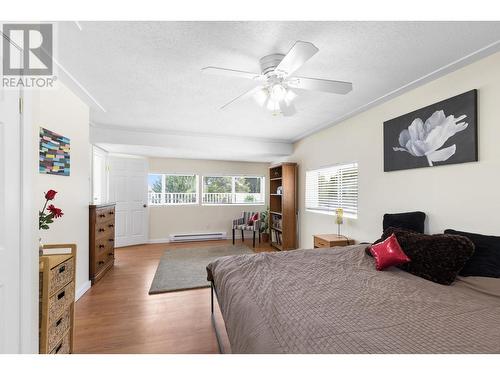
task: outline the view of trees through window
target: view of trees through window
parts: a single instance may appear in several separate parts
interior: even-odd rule
[[[263,177],[229,176],[205,176],[203,179],[203,203],[208,204],[239,204],[264,203],[264,189],[263,185],[264,181]]]
[[[264,177],[234,176],[204,176],[202,179],[202,203],[207,204],[264,204]],[[148,183],[149,203],[153,205],[195,204],[199,202],[198,197],[198,175],[150,174],[148,177]]]
[[[194,175],[176,175],[150,174],[148,177],[148,182],[149,204],[192,204],[198,202],[198,178]]]

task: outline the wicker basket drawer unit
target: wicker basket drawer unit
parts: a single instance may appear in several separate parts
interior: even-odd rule
[[[68,330],[71,326],[71,309],[67,308],[59,318],[55,321],[49,322],[48,329],[48,344],[49,348],[55,348],[58,343],[60,342],[62,337],[66,334]]]
[[[44,245],[44,255],[40,257],[39,272],[39,294],[40,298],[39,305],[40,330],[39,335],[39,353],[62,354],[67,354],[73,351],[74,306],[75,294],[76,245],[71,244]],[[46,254],[49,249],[57,250],[56,254]],[[72,252],[67,252],[68,248]]]
[[[74,283],[72,282],[68,284],[49,298],[48,304],[49,318],[49,324],[57,320],[74,301]]]
[[[60,289],[69,283],[73,280],[73,259],[71,258],[50,270],[49,281],[50,287],[49,294],[53,294]]]
[[[115,229],[115,203],[107,203],[109,204],[93,205],[89,205],[89,272],[92,285],[100,280],[105,274],[114,264],[114,251]]]
[[[50,354],[69,354],[72,352],[71,333],[69,330],[65,335],[49,353]]]

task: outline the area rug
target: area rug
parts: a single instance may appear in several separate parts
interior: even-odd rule
[[[250,254],[254,252],[249,248],[242,245],[220,245],[222,246],[198,247],[166,250],[161,258],[150,288],[149,294],[156,294],[184,290],[209,287],[210,285],[207,279],[206,266],[212,261],[218,258],[231,255]]]

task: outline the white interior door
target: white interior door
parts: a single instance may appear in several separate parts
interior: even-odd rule
[[[38,353],[38,256],[34,241],[37,216],[32,207],[32,189],[33,169],[38,157],[34,151],[32,141],[33,130],[30,115],[26,121],[22,109],[23,90],[5,90],[0,87],[0,353]],[[0,32],[0,38],[4,37],[3,44],[11,41]],[[12,43],[13,47],[20,51],[20,47]],[[20,66],[22,66],[22,57],[20,57]]]
[[[138,158],[115,157],[113,156],[109,158],[109,202],[116,202],[115,219],[115,245],[118,247],[140,244],[148,242],[149,221],[147,205],[147,181],[148,165],[146,159]]]

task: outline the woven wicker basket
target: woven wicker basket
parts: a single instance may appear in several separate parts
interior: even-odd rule
[[[72,280],[73,274],[73,263],[74,263],[73,259],[69,259],[65,262],[64,262],[50,270],[50,274],[49,279],[50,287],[49,294],[51,295],[57,291],[62,287]]]

